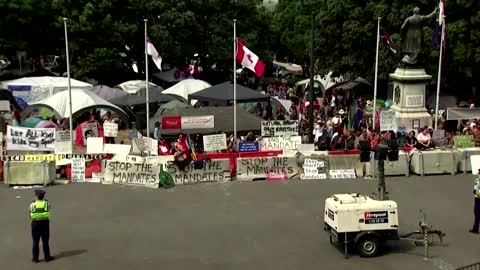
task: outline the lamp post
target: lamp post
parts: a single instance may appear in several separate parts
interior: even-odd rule
[[[315,11],[316,5],[320,4],[320,0],[302,0],[302,5],[305,11],[310,14],[311,18],[311,29],[310,52],[310,77],[309,100],[309,106],[308,115],[309,123],[308,121],[309,138],[309,142],[312,143],[314,142],[313,127],[313,121],[314,123],[313,114],[313,105],[315,97],[314,88],[314,48],[315,26],[315,21],[316,13]]]

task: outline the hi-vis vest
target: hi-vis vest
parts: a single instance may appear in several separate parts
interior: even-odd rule
[[[32,209],[30,214],[32,222],[33,221],[44,220],[48,220],[49,218],[48,200],[37,200],[32,203],[33,204]]]

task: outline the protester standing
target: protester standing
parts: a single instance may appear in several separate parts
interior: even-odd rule
[[[46,262],[52,261],[55,257],[50,256],[49,242],[49,238],[50,234],[49,225],[50,211],[51,207],[48,201],[44,199],[45,191],[37,189],[34,193],[37,199],[31,203],[29,209],[31,220],[31,229],[33,245],[32,252],[32,262],[37,263],[39,262],[39,243],[41,238],[44,256]]]
[[[474,183],[474,216],[475,216],[473,228],[469,231],[472,233],[478,234],[479,233],[480,219],[480,170],[479,168],[477,176]]]
[[[111,112],[107,112],[105,115],[104,124],[107,123],[114,123],[114,121],[112,119]],[[105,136],[105,143],[108,144],[115,144],[115,138],[113,137],[109,137]]]

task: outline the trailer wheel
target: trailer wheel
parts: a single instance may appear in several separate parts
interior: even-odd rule
[[[380,245],[380,241],[379,241],[378,237],[377,237],[373,235],[366,235],[360,239],[357,243],[357,248],[359,252],[362,257],[367,257],[367,258],[376,256],[378,254]]]

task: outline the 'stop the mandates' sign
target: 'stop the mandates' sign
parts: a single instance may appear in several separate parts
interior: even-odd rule
[[[56,137],[54,128],[31,128],[17,127],[7,126],[7,147],[6,147],[8,151],[13,150],[38,151],[55,151],[55,139]]]
[[[103,164],[103,171],[104,181],[108,183],[116,183],[130,185],[134,185],[150,187],[157,188],[159,185],[159,178],[160,168],[161,164],[141,163],[119,161],[107,160]]]
[[[277,136],[281,136],[285,135],[289,136],[294,135],[298,135],[298,120],[275,120],[273,121],[262,121],[261,124],[261,130],[262,136],[270,137]]]
[[[301,136],[291,136],[289,137],[276,137],[262,138],[260,142],[260,147],[262,151],[269,150],[297,150],[299,145],[301,144]]]

